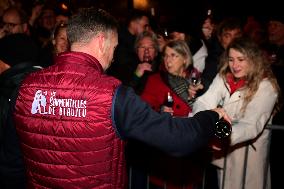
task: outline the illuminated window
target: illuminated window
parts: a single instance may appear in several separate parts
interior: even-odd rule
[[[149,5],[149,4],[148,0],[133,0],[133,2],[134,8],[139,9],[147,9]]]

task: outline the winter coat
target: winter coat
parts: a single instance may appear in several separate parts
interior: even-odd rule
[[[202,170],[203,164],[208,159],[206,152],[202,151],[201,150],[189,156],[182,158],[176,158],[152,149],[139,147],[145,151],[146,151],[148,156],[151,156],[151,159],[147,160],[152,165],[149,169],[150,178],[150,182],[158,186],[163,187],[166,182],[166,188],[173,189],[179,189],[183,188],[187,189],[191,189],[194,184],[201,183],[202,174]],[[171,89],[166,79],[163,74],[160,72],[149,76],[144,90],[142,93],[141,98],[149,104],[150,104],[153,109],[159,112],[161,108],[164,104],[167,98],[168,91],[172,95],[174,103],[173,106],[173,116],[182,117],[186,117],[190,111],[191,113],[191,107]]]
[[[18,182],[19,186],[16,188],[25,188],[25,172],[24,164],[20,147],[19,141],[13,120],[13,106],[15,102],[17,91],[22,81],[29,73],[40,69],[34,66],[33,67],[33,62],[22,62],[12,67],[1,73],[0,78],[0,142],[0,177],[1,175],[0,187],[6,187],[2,185],[4,182],[7,188],[17,184]],[[6,183],[11,184],[10,186]]]
[[[153,109],[158,112],[160,112],[161,106],[164,105],[165,101],[166,101],[168,92],[172,95],[174,103],[173,106],[174,116],[184,117],[184,116],[188,115],[189,112],[191,112],[191,107],[184,101],[173,91],[162,77],[160,72],[149,76],[146,85],[141,95],[141,98],[149,104],[150,104]]]
[[[15,124],[20,140],[27,169],[29,188],[36,188],[42,187],[51,188],[91,188],[124,189],[126,185],[126,167],[124,159],[124,139],[135,139],[155,147],[172,156],[183,156],[190,155],[207,145],[209,140],[213,135],[215,124],[219,117],[218,113],[211,111],[205,111],[198,113],[193,118],[174,118],[168,114],[159,114],[137,96],[131,88],[119,85],[119,81],[104,74],[101,64],[92,56],[81,52],[67,52],[59,55],[54,65],[27,77],[20,88],[14,112]]]
[[[243,103],[243,97],[245,92],[245,88],[241,88],[230,95],[228,84],[218,74],[213,81],[207,92],[198,98],[194,104],[193,110],[193,114],[202,110],[214,108],[218,105],[222,105],[232,120],[232,132],[230,138],[230,146],[225,156],[218,156],[222,153],[216,153],[212,161],[212,163],[218,167],[218,172],[220,188],[222,188],[222,184],[224,184],[224,189],[238,189],[242,188],[243,177],[245,172],[245,189],[260,188],[270,188],[270,176],[268,173],[268,149],[270,142],[270,130],[265,129],[267,124],[271,119],[271,114],[277,99],[278,94],[270,82],[266,79],[262,80],[257,91],[250,102],[248,104],[244,113],[241,112],[241,108]],[[248,150],[247,162],[245,165],[245,158],[246,150]],[[224,172],[226,172],[224,181],[222,180]]]
[[[115,90],[120,82],[113,78],[105,76],[102,68],[98,61],[93,57],[84,53],[74,52],[62,54],[56,59],[55,65],[49,67],[39,72],[29,75],[24,81],[20,89],[15,110],[15,119],[17,131],[20,137],[24,158],[27,168],[28,188],[35,188],[42,187],[53,188],[105,188],[112,189],[124,188],[125,178],[124,142],[116,135],[112,125],[111,114],[112,100]]]

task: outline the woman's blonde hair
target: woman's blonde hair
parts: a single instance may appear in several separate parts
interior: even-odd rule
[[[260,82],[265,78],[269,80],[277,93],[279,94],[278,97],[280,96],[280,89],[276,79],[272,71],[269,63],[263,52],[259,47],[254,41],[250,39],[245,37],[240,37],[242,38],[237,38],[233,41],[230,44],[222,55],[220,61],[220,70],[219,72],[221,76],[225,81],[227,73],[231,73],[229,66],[229,52],[231,48],[243,54],[247,60],[247,61],[250,66],[248,73],[245,79],[246,81],[245,88],[246,90],[244,98],[244,102],[241,109],[241,112],[244,112],[248,104],[252,99],[259,87]],[[280,107],[279,97],[275,107],[275,111],[278,111]]]
[[[191,52],[186,42],[182,40],[173,40],[169,41],[164,47],[163,52],[163,54],[167,46],[168,47],[170,48],[173,49],[185,59],[185,69],[186,69],[191,65],[193,64],[193,61]]]

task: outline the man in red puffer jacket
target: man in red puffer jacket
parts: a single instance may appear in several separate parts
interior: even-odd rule
[[[54,65],[29,75],[23,82],[19,90],[14,115],[17,132],[20,138],[23,154],[27,169],[28,188],[82,188],[121,189],[126,187],[126,178],[124,154],[124,139],[133,138],[154,146],[168,153],[176,156],[187,155],[207,144],[209,139],[213,136],[215,123],[223,116],[228,119],[223,109],[218,108],[198,113],[192,118],[177,119],[165,114],[162,115],[154,111],[136,95],[132,89],[122,86],[118,80],[103,73],[111,64],[114,50],[117,45],[117,22],[111,15],[100,9],[84,9],[72,18],[68,24],[67,32],[71,47],[71,52],[66,52],[58,56]]]

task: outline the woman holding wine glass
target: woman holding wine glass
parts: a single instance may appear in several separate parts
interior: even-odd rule
[[[190,74],[189,67],[192,67],[192,56],[188,46],[185,41],[179,40],[175,41],[171,41],[166,44],[163,51],[163,63],[160,72],[150,75],[147,81],[144,89],[140,97],[153,107],[153,109],[159,112],[168,113],[172,116],[185,117],[191,112],[191,108],[189,100],[188,89],[189,84],[188,82],[188,78]],[[190,158],[173,158],[157,152],[152,159],[154,161],[151,171],[156,173],[150,176],[150,185],[155,186],[155,188],[164,188],[164,184],[166,183],[168,189],[175,188],[191,188],[195,186],[200,182],[202,177],[200,173],[202,173],[201,169],[196,161],[193,163]],[[155,167],[159,167],[156,170]]]
[[[189,97],[189,101],[191,104],[194,103],[194,102],[199,91],[203,89],[204,87],[201,80],[201,74],[203,74],[199,72],[195,69],[194,68],[188,76],[189,87],[188,89]],[[189,117],[191,117],[191,114],[189,114]]]
[[[279,91],[279,87],[275,78],[259,47],[250,39],[242,37],[236,39],[228,46],[220,60],[222,65],[220,70],[207,91],[201,96],[196,99],[193,106],[193,114],[197,112],[222,105],[232,120],[232,132],[229,138],[228,145],[213,154],[212,164],[217,167],[218,179],[219,187],[225,189],[256,188],[270,188],[270,177],[268,167],[268,153],[271,130],[266,129],[266,124],[270,122],[274,112],[277,108],[277,104]],[[248,155],[246,160],[246,149]]]
[[[187,70],[192,64],[192,56],[188,47],[186,43],[182,41],[170,41],[165,45],[163,53],[163,63],[160,72],[154,74],[150,76],[147,81],[144,89],[141,95],[142,99],[149,103],[157,112],[174,112],[174,116],[186,116],[191,110],[188,101],[188,75],[191,73]],[[165,106],[165,101],[168,96],[168,92],[172,97],[174,102],[172,107]]]

